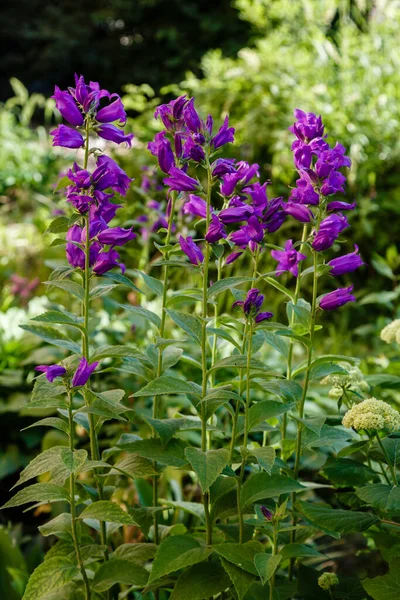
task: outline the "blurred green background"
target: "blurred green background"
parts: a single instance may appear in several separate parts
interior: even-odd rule
[[[55,83],[62,88],[72,84],[75,71],[122,95],[129,113],[129,129],[135,133],[134,149],[116,151],[119,162],[136,179],[120,217],[122,223],[135,222],[149,198],[163,199],[146,145],[159,128],[152,116],[156,105],[184,92],[194,96],[202,116],[211,111],[218,122],[227,112],[236,130],[236,144],[229,149],[230,156],[259,163],[263,178],[272,180],[271,195],[287,196],[296,176],[290,150],[292,136],[288,130],[296,107],[322,114],[331,142],[337,139],[346,147],[353,163],[346,198],[358,202],[344,246],[333,249],[343,253],[358,244],[367,266],[342,283],[354,283],[358,302],[327,320],[320,343],[331,351],[360,356],[365,372],[398,372],[398,361],[390,362],[377,334],[384,324],[397,316],[400,268],[399,239],[400,227],[400,58],[399,47],[400,4],[398,0],[209,0],[101,0],[97,2],[62,0],[56,4],[37,0],[15,0],[2,9],[0,24],[1,71],[0,101],[0,405],[2,434],[0,442],[0,494],[5,497],[18,472],[41,447],[58,442],[38,428],[21,433],[19,429],[32,423],[32,418],[18,414],[29,399],[34,365],[60,355],[19,326],[41,311],[46,303],[44,284],[51,269],[64,262],[63,251],[54,234],[43,234],[56,211],[67,208],[60,194],[53,191],[59,173],[76,158],[73,151],[52,148],[47,131],[57,120],[51,96]],[[0,535],[0,588],[5,569],[1,554],[10,557],[9,567],[17,573],[8,598],[20,598],[16,589],[36,560],[37,539],[30,536],[28,515],[23,528],[14,524],[11,538],[21,542],[28,533],[28,565],[6,549],[9,539]],[[131,330],[113,321],[112,308],[105,300],[98,308],[102,325],[101,342],[130,341]],[[128,267],[147,267],[154,254],[152,240],[158,238],[154,232],[149,241],[142,235],[124,257]],[[300,237],[300,227],[286,224],[271,241],[279,244],[289,237]],[[274,310],[283,314],[282,301],[273,297]],[[148,191],[142,184],[146,176],[156,180]],[[20,511],[1,519],[21,520]],[[232,269],[246,269],[242,263]]]

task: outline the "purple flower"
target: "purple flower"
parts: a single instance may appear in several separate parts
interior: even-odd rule
[[[365,264],[362,259],[358,253],[358,247],[359,246],[355,245],[355,251],[351,253],[341,256],[331,260],[327,264],[331,267],[330,274],[334,276],[339,276],[354,271],[361,266]]]
[[[182,250],[186,255],[189,259],[192,264],[197,265],[201,264],[204,260],[204,256],[202,252],[198,246],[194,243],[191,237],[183,238],[181,235],[179,238],[179,243]]]
[[[255,244],[259,244],[263,241],[265,230],[264,228],[257,218],[253,216],[248,219],[248,224],[239,228],[237,231],[233,232],[230,236],[231,241],[235,243],[238,247],[244,248],[252,242]]]
[[[271,312],[261,312],[256,315],[255,320],[256,323],[259,323],[265,320],[267,320],[273,317],[273,313]]]
[[[221,177],[228,173],[232,173],[236,171],[234,164],[235,164],[235,159],[228,159],[220,158],[213,162],[211,166],[213,177]]]
[[[229,254],[225,260],[225,265],[227,265],[231,264],[239,258],[243,253],[244,252],[234,252],[230,254]]]
[[[40,365],[34,368],[37,371],[44,372],[46,377],[49,382],[53,382],[54,379],[58,377],[63,377],[67,372],[65,368],[59,365],[50,365],[48,366],[44,365]]]
[[[346,181],[346,177],[338,171],[331,171],[326,181],[322,185],[320,189],[322,195],[327,196],[335,194],[339,192],[344,193],[345,189],[344,190],[344,185]]]
[[[97,170],[94,172],[93,177],[97,189],[103,190],[109,187],[113,189],[123,196],[125,196],[133,179],[129,177],[121,167],[112,159],[106,155],[102,155],[97,160],[97,166],[103,168],[108,177],[107,183],[104,178],[100,186],[100,179],[97,181],[95,175]],[[108,183],[107,187],[103,186]]]
[[[315,138],[320,138],[323,136],[324,128],[322,121],[321,116],[317,116],[313,113],[306,113],[299,109],[295,109],[294,115],[297,121],[293,126],[289,127],[289,130],[295,134],[300,140],[311,140]]]
[[[59,111],[64,119],[74,126],[81,126],[83,122],[84,118],[75,101],[68,91],[62,91],[55,85],[55,91],[53,97],[56,102],[56,107]]]
[[[273,517],[273,513],[265,506],[261,506],[260,508],[261,512],[265,519],[266,519],[269,521],[271,521]]]
[[[197,112],[194,107],[194,98],[191,98],[184,107],[183,112],[183,116],[186,125],[190,132],[195,133],[199,132],[201,128],[201,121]]]
[[[136,238],[136,234],[130,229],[126,229],[119,227],[109,228],[102,231],[97,235],[97,238],[101,244],[113,246],[122,246],[132,239]]]
[[[215,214],[212,214],[212,218],[205,236],[205,240],[209,243],[214,243],[227,236],[225,227],[223,224]]]
[[[294,161],[296,169],[301,170],[305,170],[310,168],[312,159],[312,153],[311,149],[309,145],[304,143],[300,140],[296,140],[292,146],[292,150],[294,150]]]
[[[351,161],[349,157],[345,156],[346,149],[340,144],[337,142],[334,148],[329,148],[321,152],[315,165],[315,172],[319,178],[326,178],[333,170],[337,170],[342,167],[351,167]]]
[[[114,125],[108,124],[103,124],[97,128],[97,132],[100,137],[106,140],[119,144],[126,142],[129,148],[132,146],[132,140],[134,136],[132,133],[126,134],[120,129]]]
[[[66,247],[66,253],[67,259],[70,265],[76,268],[85,269],[85,254],[83,250],[75,244],[80,244],[82,241],[82,228],[76,224],[71,227],[67,232],[66,237],[67,242]]]
[[[274,259],[278,261],[278,265],[276,271],[276,273],[279,277],[283,272],[288,271],[296,277],[298,276],[298,263],[303,260],[307,259],[306,255],[305,255],[297,251],[293,246],[292,239],[285,242],[284,251],[276,250],[271,250],[271,255]]]
[[[86,358],[82,357],[80,361],[79,365],[73,377],[72,382],[72,387],[84,386],[87,382],[89,378],[92,373],[96,368],[99,363],[96,362],[89,364]]]
[[[291,201],[301,204],[310,205],[319,205],[319,194],[315,191],[310,178],[307,174],[303,172],[301,177],[296,182],[296,187],[291,191],[290,198]]]
[[[326,218],[321,222],[319,231],[316,234],[312,243],[312,248],[319,252],[330,248],[338,237],[339,233],[349,226],[348,222],[345,216],[340,213],[338,214],[333,214]]]
[[[89,213],[92,220],[100,220],[100,218],[107,224],[114,218],[117,210],[123,206],[121,205],[112,203],[108,201],[104,201],[98,206],[92,204],[89,210]]]
[[[58,125],[58,127],[49,133],[54,137],[52,144],[54,146],[58,146],[76,149],[84,146],[84,139],[82,135],[77,131],[70,128],[64,125]]]
[[[73,193],[68,193],[66,198],[67,202],[71,203],[78,211],[78,212],[82,214],[86,214],[89,209],[90,205],[94,202],[94,198],[91,196],[81,194]]]
[[[241,306],[245,315],[246,316],[250,316],[254,318],[256,323],[259,323],[263,321],[272,317],[274,313],[266,312],[260,312],[261,307],[264,300],[264,297],[257,288],[251,288],[248,292],[244,301],[235,301],[232,305],[232,309],[236,306]]]
[[[251,208],[245,203],[241,203],[241,206],[234,206],[221,210],[218,216],[221,222],[226,224],[236,223],[247,220],[251,216],[252,212]]]
[[[309,208],[301,204],[294,202],[289,202],[284,205],[283,209],[285,213],[290,215],[300,222],[305,223],[309,223],[314,216]]]
[[[237,184],[240,179],[240,173],[236,172],[232,173],[230,172],[223,176],[222,182],[220,186],[220,190],[222,195],[228,197],[232,195]]]
[[[170,141],[166,137],[166,133],[167,132],[163,131],[156,134],[154,141],[149,143],[148,148],[153,155],[157,157],[161,170],[165,172],[165,173],[169,173],[170,169],[175,165],[175,160]]]
[[[233,127],[229,127],[229,118],[230,117],[226,116],[223,124],[220,128],[217,134],[211,139],[210,144],[212,146],[216,149],[226,144],[234,141],[234,136],[235,130]]]
[[[101,123],[111,123],[118,120],[121,125],[125,124],[127,119],[125,110],[122,102],[120,98],[117,94],[114,94],[110,97],[116,97],[116,100],[103,108],[100,109],[96,114],[96,120]]]
[[[190,158],[196,162],[202,162],[205,158],[205,153],[202,147],[198,144],[196,144],[192,138],[188,138],[184,146],[183,150],[183,154],[184,158]]]
[[[125,270],[125,264],[118,262],[120,258],[118,253],[115,249],[111,249],[107,251],[102,251],[98,253],[95,259],[93,266],[93,272],[97,275],[101,275],[118,266],[124,274]]]
[[[346,288],[340,288],[323,296],[319,302],[319,307],[326,311],[333,310],[346,304],[349,302],[354,302],[356,301],[355,297],[351,294],[354,286],[350,286]]]
[[[207,207],[207,203],[200,197],[196,195],[190,194],[189,197],[189,201],[183,206],[183,210],[184,214],[191,214],[202,218],[206,218]]]
[[[262,215],[262,222],[264,227],[267,232],[272,233],[278,230],[283,223],[286,217],[286,213],[283,209],[283,205],[282,198],[273,198],[268,204]]]
[[[185,127],[185,123],[182,117],[183,110],[187,102],[186,95],[179,97],[167,104],[162,105],[158,106],[153,116],[156,118],[160,117],[163,123],[165,128],[169,131],[175,131],[183,129]]]
[[[348,203],[340,201],[333,201],[329,203],[328,202],[327,209],[329,212],[339,210],[339,211],[346,210],[354,210],[356,206],[356,202],[352,203]]]
[[[176,167],[172,167],[169,173],[170,177],[163,179],[164,183],[169,186],[172,190],[180,192],[186,191],[190,192],[193,191],[197,191],[200,187],[198,181],[194,179],[188,175],[182,170]]]
[[[239,161],[236,166],[237,166],[237,170],[240,176],[240,182],[244,185],[250,182],[253,177],[260,177],[259,168],[258,163],[250,164],[245,161]]]

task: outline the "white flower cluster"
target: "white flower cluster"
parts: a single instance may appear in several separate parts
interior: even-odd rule
[[[340,366],[348,372],[346,373],[331,374],[325,377],[320,383],[324,385],[333,385],[328,394],[331,399],[335,400],[339,400],[342,396],[346,388],[364,392],[368,391],[369,387],[367,383],[364,379],[364,375],[358,367],[350,364],[351,363],[341,363]]]
[[[396,319],[382,329],[380,335],[381,339],[387,343],[395,342],[400,343],[400,319]]]
[[[400,413],[386,402],[373,398],[369,398],[351,408],[344,416],[342,422],[345,427],[357,430],[366,430],[377,431],[385,429],[391,431],[400,430]]]

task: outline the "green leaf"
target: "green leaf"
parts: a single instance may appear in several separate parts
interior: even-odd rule
[[[160,439],[151,438],[153,439],[140,440],[132,442],[120,443],[119,447],[129,452],[132,452],[156,462],[166,465],[178,467],[182,467],[188,463],[185,457],[185,450],[187,447],[187,442],[173,438],[168,444],[163,445]]]
[[[72,537],[72,518],[70,513],[61,513],[51,520],[43,525],[39,526],[39,530],[43,536],[56,535],[62,539],[70,541]]]
[[[386,511],[389,495],[393,488],[391,485],[379,483],[380,484],[371,484],[367,486],[359,488],[356,491],[357,496],[366,503],[370,505],[379,510]]]
[[[95,574],[92,585],[92,589],[98,592],[103,592],[109,590],[113,585],[118,583],[128,585],[132,585],[142,587],[146,585],[148,578],[148,573],[143,567],[138,564],[133,565],[131,561],[120,558],[114,558],[102,564]]]
[[[155,379],[138,391],[133,394],[133,397],[148,396],[172,394],[199,394],[199,387],[193,383],[180,379],[166,375],[162,375],[161,377]]]
[[[60,347],[69,349],[72,353],[81,353],[81,346],[69,338],[58,329],[54,329],[48,326],[43,326],[32,324],[26,324],[24,325],[20,325],[20,328],[33,334],[39,337],[48,343]]]
[[[229,451],[226,449],[210,450],[206,452],[202,452],[200,449],[188,447],[185,452],[186,456],[197,476],[203,493],[206,493],[222,471],[229,461]]]
[[[58,216],[51,222],[45,231],[44,234],[53,233],[58,233],[62,232],[67,231],[67,230],[69,226],[69,218],[65,216]]]
[[[251,455],[255,457],[259,465],[269,474],[270,474],[275,461],[275,451],[273,447],[267,446],[262,446],[264,447],[255,448],[251,450]]]
[[[315,549],[310,547],[303,544],[295,543],[290,543],[285,546],[281,549],[279,553],[282,557],[282,561],[292,558],[297,558],[322,557],[326,558],[326,556],[320,553]]]
[[[210,373],[215,370],[229,367],[236,368],[246,368],[247,364],[247,355],[242,355],[236,354],[223,359],[217,362],[210,368],[208,372]],[[250,369],[257,370],[268,371],[268,370],[264,363],[254,358],[251,360]]]
[[[59,430],[65,432],[63,433],[68,433],[69,429],[68,423],[60,418],[52,417],[49,417],[42,419],[23,429],[20,431],[24,431],[33,427],[44,426],[48,426]]]
[[[287,288],[271,277],[265,277],[265,279],[264,280],[270,284],[282,293],[291,299],[292,302],[295,303],[295,298],[294,293],[287,289]]]
[[[8,508],[18,506],[32,502],[42,502],[69,501],[69,495],[67,491],[60,486],[50,483],[37,483],[25,488],[21,490],[5,504],[0,508]]]
[[[260,500],[271,498],[284,494],[304,490],[305,488],[296,481],[283,475],[270,475],[267,473],[262,472],[251,475],[244,484],[241,491],[241,503],[242,507]]]
[[[346,458],[339,458],[328,461],[323,468],[323,474],[331,481],[341,487],[346,486],[350,486],[361,485],[372,479],[377,474],[374,470],[360,462]]]
[[[230,578],[219,563],[211,562],[204,562],[190,567],[181,574],[176,583],[169,600],[204,600],[212,597],[230,587]]]
[[[106,295],[118,286],[118,284],[98,284],[90,290],[89,298],[92,300]]]
[[[249,429],[251,429],[260,423],[271,418],[279,416],[287,412],[292,409],[296,405],[294,403],[286,404],[280,402],[269,400],[265,400],[254,404],[249,408],[248,415]]]
[[[56,446],[48,449],[34,458],[26,468],[21,472],[20,477],[14,487],[18,486],[35,477],[51,471],[56,466],[61,465],[61,453],[63,450],[70,451],[67,447]]]
[[[144,272],[137,269],[135,269],[135,272],[139,274],[142,278],[151,291],[153,291],[157,296],[162,297],[163,295],[163,282],[149,275]]]
[[[149,584],[155,580],[160,578],[168,574],[206,560],[212,550],[207,548],[194,538],[188,535],[174,535],[163,540],[160,545],[156,553],[149,580]]]
[[[59,179],[55,188],[54,187],[54,192],[56,192],[69,186],[73,184],[73,183],[69,178],[68,176],[64,176]]]
[[[47,323],[58,324],[63,324],[68,325],[82,329],[83,319],[70,314],[59,311],[53,310],[52,311],[48,311],[38,316],[31,319],[31,321],[38,321]]]
[[[152,476],[158,473],[154,470],[153,463],[149,460],[137,454],[130,454],[117,461],[115,464],[112,471],[108,474],[112,475],[113,473],[121,471],[125,473],[134,478],[140,478]]]
[[[112,556],[114,558],[118,558],[126,560],[138,564],[144,564],[153,559],[157,551],[158,547],[156,544],[150,543],[140,543],[135,542],[123,544],[117,547]]]
[[[195,316],[185,313],[169,309],[165,309],[165,311],[174,323],[180,327],[184,331],[198,344],[201,345],[202,331],[202,326],[200,320]]]
[[[99,361],[108,358],[113,358],[136,357],[139,353],[136,348],[131,348],[127,346],[117,345],[113,346],[102,346],[96,349],[90,356],[90,362],[95,360]]]
[[[367,578],[362,581],[362,584],[367,593],[375,600],[397,600],[400,593],[400,557],[395,557],[390,563],[389,573],[388,574],[371,579]]]
[[[305,502],[299,502],[298,506],[301,513],[304,516],[313,524],[325,531],[335,532],[343,534],[365,531],[370,528],[373,524],[379,521],[378,517],[369,513],[339,509],[335,509],[323,504],[313,504]]]
[[[83,449],[71,451],[69,448],[61,448],[60,457],[63,464],[66,468],[70,474],[79,472],[85,463],[87,459],[88,455],[87,451]]]
[[[34,571],[30,577],[22,600],[37,600],[44,597],[44,593],[47,595],[52,592],[61,588],[78,574],[78,569],[74,563],[64,558],[52,558],[40,564]]]
[[[237,402],[242,402],[242,398],[236,393],[230,390],[220,389],[214,389],[201,400],[206,404],[206,414],[207,420],[211,417],[220,406],[226,404],[231,400],[235,400]]]
[[[241,351],[241,347],[239,343],[226,331],[225,330],[220,328],[208,327],[206,331],[207,335],[210,336],[216,336],[223,339],[227,341],[237,348],[240,352]]]
[[[225,291],[235,287],[242,284],[242,283],[246,283],[252,281],[252,278],[246,277],[226,277],[213,284],[208,290],[207,295],[208,299]]]
[[[134,313],[134,314],[139,316],[155,325],[159,329],[161,325],[161,320],[159,316],[153,312],[145,308],[140,306],[124,305],[120,304],[119,306],[128,312]]]
[[[64,279],[62,280],[51,280],[44,283],[50,287],[56,287],[65,291],[80,300],[84,300],[84,288],[79,284],[71,280]]]
[[[173,346],[169,346],[163,350],[162,355],[162,368],[164,372],[169,369],[173,366],[178,363],[182,356],[183,352],[182,348],[176,348]]]
[[[221,563],[224,569],[229,576],[233,584],[237,594],[239,600],[243,600],[247,592],[255,580],[255,577],[251,574],[225,559],[221,557]]]
[[[129,525],[135,524],[131,516],[124,511],[119,505],[113,502],[104,500],[100,500],[91,504],[85,508],[79,516],[80,519],[96,519],[96,520]]]
[[[44,374],[36,378],[33,389],[31,397],[31,401],[44,400],[56,398],[65,394],[66,393],[66,389],[64,385],[59,385],[55,382],[52,383],[48,381]]]
[[[265,585],[274,574],[278,566],[282,559],[282,557],[280,554],[274,555],[263,552],[256,555],[254,559],[254,562],[263,585]]]
[[[127,287],[139,293],[143,293],[143,291],[134,284],[133,283],[127,276],[120,273],[111,272],[107,272],[100,277],[105,278],[106,278],[116,282],[119,284],[125,285]]]
[[[167,419],[155,419],[142,415],[142,417],[156,432],[159,436],[163,445],[167,444],[177,431],[183,428],[187,429],[189,427],[195,429],[201,429],[201,423],[200,419],[189,419],[185,418]]]
[[[280,398],[286,403],[295,403],[301,398],[302,388],[299,384],[291,380],[279,379],[272,379],[268,380],[256,378],[252,380],[263,389]]]
[[[257,576],[257,570],[254,564],[254,559],[257,554],[263,551],[263,546],[259,541],[252,540],[244,544],[236,543],[226,543],[214,545],[214,550],[221,556],[230,562],[250,573]]]

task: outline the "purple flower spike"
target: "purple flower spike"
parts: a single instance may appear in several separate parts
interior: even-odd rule
[[[129,148],[132,146],[132,140],[134,136],[132,133],[126,134],[120,129],[114,125],[108,124],[103,124],[97,128],[97,132],[100,137],[106,140],[111,141],[117,144],[122,144],[120,143],[126,142]]]
[[[182,170],[176,167],[172,167],[170,170],[169,177],[163,180],[165,184],[169,186],[171,190],[181,192],[186,191],[190,192],[197,191],[200,187],[198,181],[189,176]]]
[[[97,238],[101,244],[113,246],[122,246],[132,239],[136,238],[136,234],[130,229],[126,229],[119,227],[109,228],[102,231],[97,235]]]
[[[223,224],[215,214],[213,214],[212,219],[208,228],[208,230],[205,236],[205,240],[209,243],[215,243],[221,239],[226,238],[227,236],[226,230]]]
[[[228,143],[234,142],[234,136],[235,130],[233,127],[229,127],[229,118],[230,117],[226,116],[223,124],[220,128],[218,132],[211,140],[210,144],[216,149]]]
[[[362,259],[358,253],[358,247],[359,246],[355,245],[355,251],[353,252],[334,259],[326,263],[331,267],[330,274],[334,276],[338,276],[342,275],[346,273],[353,272],[361,266],[365,264]]]
[[[52,365],[48,366],[44,365],[40,365],[34,368],[37,371],[44,372],[46,377],[49,382],[53,382],[54,379],[58,377],[63,377],[67,372],[65,368],[59,365]]]
[[[298,263],[308,257],[294,249],[292,240],[288,240],[285,244],[285,251],[275,250],[271,250],[271,255],[274,259],[278,261],[278,265],[275,273],[279,276],[286,271],[288,271],[296,277],[298,276]]]
[[[334,310],[350,302],[355,302],[356,300],[352,293],[354,286],[350,286],[346,288],[340,288],[323,296],[319,303],[319,307],[327,311]]]
[[[265,506],[261,506],[260,508],[261,512],[265,518],[266,519],[269,521],[271,521],[273,517],[273,513]]]
[[[201,264],[204,260],[204,256],[201,250],[193,241],[191,237],[183,238],[181,235],[179,238],[179,243],[183,252],[184,252],[189,259],[192,264],[197,265]]]
[[[73,387],[83,386],[88,382],[89,378],[92,373],[96,368],[99,363],[96,362],[89,364],[86,358],[82,357],[80,361],[79,365],[73,377],[72,382]]]
[[[62,91],[55,85],[55,91],[53,97],[56,102],[56,107],[61,114],[64,119],[69,123],[74,126],[82,126],[84,118],[75,101],[68,91]]]
[[[53,136],[52,146],[56,146],[67,147],[67,148],[76,149],[84,146],[84,139],[82,135],[77,131],[70,128],[64,125],[60,125],[49,133]]]

